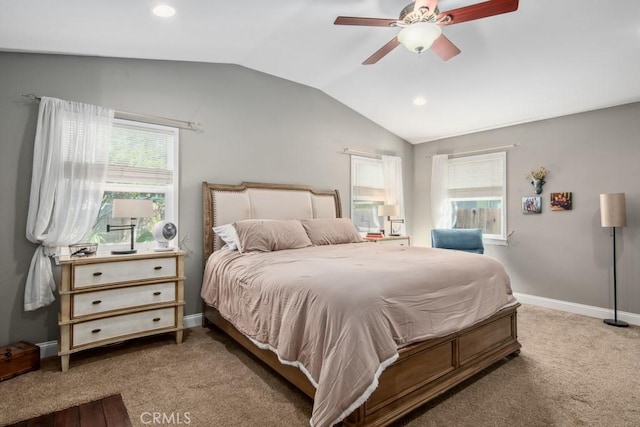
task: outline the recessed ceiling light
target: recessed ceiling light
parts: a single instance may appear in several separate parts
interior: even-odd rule
[[[424,97],[420,96],[419,96],[415,98],[414,97],[413,104],[417,106],[422,106],[426,104],[426,100]]]
[[[174,8],[168,5],[163,4],[157,6],[153,8],[153,12],[156,16],[163,17],[169,17],[174,16],[176,12]]]

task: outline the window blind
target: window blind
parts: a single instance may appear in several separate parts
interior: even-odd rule
[[[163,186],[171,185],[174,180],[174,147],[176,137],[175,130],[163,130],[157,126],[149,129],[143,125],[118,120],[114,122],[109,157],[109,164],[107,172],[107,182],[111,183],[135,185],[152,185]]]
[[[382,171],[382,165],[381,160],[352,156],[352,199],[355,201],[379,201],[384,202],[385,196],[384,177]]]
[[[463,158],[449,159],[448,177],[449,181],[449,197],[453,198],[484,197],[499,197],[503,195],[505,178],[504,174],[506,157],[506,153],[502,152]]]

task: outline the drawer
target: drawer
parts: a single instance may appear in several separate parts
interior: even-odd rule
[[[460,336],[459,341],[459,354],[460,364],[463,365],[473,359],[486,352],[490,349],[499,346],[512,340],[515,335],[511,316],[506,316],[491,323],[472,330]]]
[[[381,239],[377,241],[378,244],[389,245],[405,246],[409,246],[409,242],[408,239]]]
[[[86,293],[76,294],[72,296],[72,317],[82,316],[116,310],[152,304],[171,302],[176,300],[176,282],[163,283],[122,288]]]
[[[381,380],[387,380],[388,387],[378,387],[371,395],[367,402],[367,410],[375,411],[377,406],[386,404],[409,392],[427,384],[435,379],[443,376],[455,369],[455,352],[454,341],[452,340],[436,346],[419,352],[398,361],[390,366],[382,373]]]
[[[175,327],[176,323],[175,315],[176,309],[172,307],[162,309],[152,310],[90,321],[72,325],[72,347],[76,347],[96,342],[129,335],[158,329]]]
[[[144,259],[89,264],[77,265],[74,270],[74,275],[73,288],[76,289],[122,282],[126,282],[140,280],[151,280],[157,278],[176,277],[176,259],[172,257],[168,258]]]

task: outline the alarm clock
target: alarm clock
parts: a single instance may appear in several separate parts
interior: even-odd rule
[[[174,249],[173,247],[169,247],[169,242],[175,238],[177,234],[177,228],[175,224],[169,221],[161,221],[156,223],[153,229],[153,236],[157,243],[157,247],[154,248],[154,251],[170,251]]]

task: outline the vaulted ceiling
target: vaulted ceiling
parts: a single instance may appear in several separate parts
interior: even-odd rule
[[[442,32],[463,52],[445,63],[430,50],[418,55],[399,46],[373,66],[361,63],[398,33],[399,28],[340,26],[332,24],[338,15],[395,19],[410,0],[275,0],[269,1],[165,0],[178,11],[171,19],[153,16],[150,9],[163,0],[57,1],[22,0],[3,3],[0,15],[0,50],[237,64],[319,89],[405,140],[416,143],[611,106],[640,101],[640,0],[622,0],[611,2],[588,0],[521,0],[518,11],[445,27]],[[441,12],[480,2],[476,0],[439,0]],[[420,95],[427,103],[419,107],[412,102]]]

